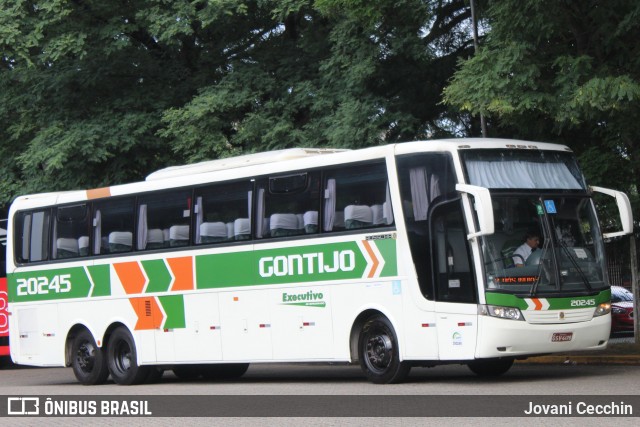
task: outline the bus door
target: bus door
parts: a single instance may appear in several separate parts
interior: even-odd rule
[[[434,291],[439,354],[440,360],[456,360],[474,358],[477,336],[477,295],[470,252],[461,201],[457,198],[440,203],[434,206],[430,217]]]

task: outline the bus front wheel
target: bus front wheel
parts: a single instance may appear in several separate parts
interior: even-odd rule
[[[73,338],[71,355],[72,357],[71,363],[74,374],[79,382],[84,385],[94,385],[103,384],[107,379],[109,375],[106,358],[102,349],[96,345],[92,335],[88,330],[82,330]]]
[[[389,320],[385,317],[381,315],[376,315],[369,318],[363,325],[359,337],[358,345],[360,365],[365,374],[370,381],[377,384],[384,384],[401,382],[408,374],[411,367],[407,362],[400,362],[398,342],[394,329]]]
[[[505,373],[510,369],[514,362],[514,359],[508,358],[504,359],[495,359],[475,360],[468,363],[468,366],[471,371],[477,375],[483,377],[494,377],[499,376]]]
[[[112,334],[107,345],[108,365],[109,371],[113,379],[117,384],[124,385],[130,385],[139,384],[145,381],[149,376],[149,366],[139,366],[137,363],[137,353],[134,340],[130,332],[125,327],[118,327]]]

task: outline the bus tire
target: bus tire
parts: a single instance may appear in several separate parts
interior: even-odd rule
[[[109,375],[106,358],[103,349],[97,346],[91,333],[87,330],[83,329],[73,338],[71,354],[71,363],[74,374],[78,381],[84,385],[97,385],[105,383]]]
[[[377,384],[382,384],[397,383],[403,381],[409,373],[411,367],[408,363],[400,361],[399,354],[398,340],[393,327],[388,319],[381,315],[376,315],[371,317],[364,323],[360,332],[358,343],[358,354],[361,368],[370,381]]]
[[[141,366],[137,365],[137,353],[134,340],[130,332],[124,327],[116,328],[110,337],[107,348],[108,362],[109,371],[114,382],[120,385],[130,385],[139,384],[145,381],[149,374],[150,366]]]
[[[249,367],[249,363],[235,363],[231,364],[217,364],[205,365],[202,370],[202,375],[205,380],[227,380],[239,378],[246,373]]]
[[[494,377],[502,375],[508,371],[514,363],[514,359],[510,358],[506,358],[504,359],[493,359],[475,360],[468,363],[468,367],[472,372],[481,377]]]

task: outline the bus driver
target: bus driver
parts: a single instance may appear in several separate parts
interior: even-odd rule
[[[512,256],[513,257],[513,261],[516,267],[522,267],[527,259],[531,254],[538,246],[540,242],[539,235],[536,231],[528,231],[525,236],[525,242],[515,250]]]

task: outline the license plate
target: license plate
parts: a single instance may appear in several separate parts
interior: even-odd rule
[[[553,333],[551,340],[553,342],[567,342],[572,340],[573,333],[571,332],[566,332],[562,333]]]

